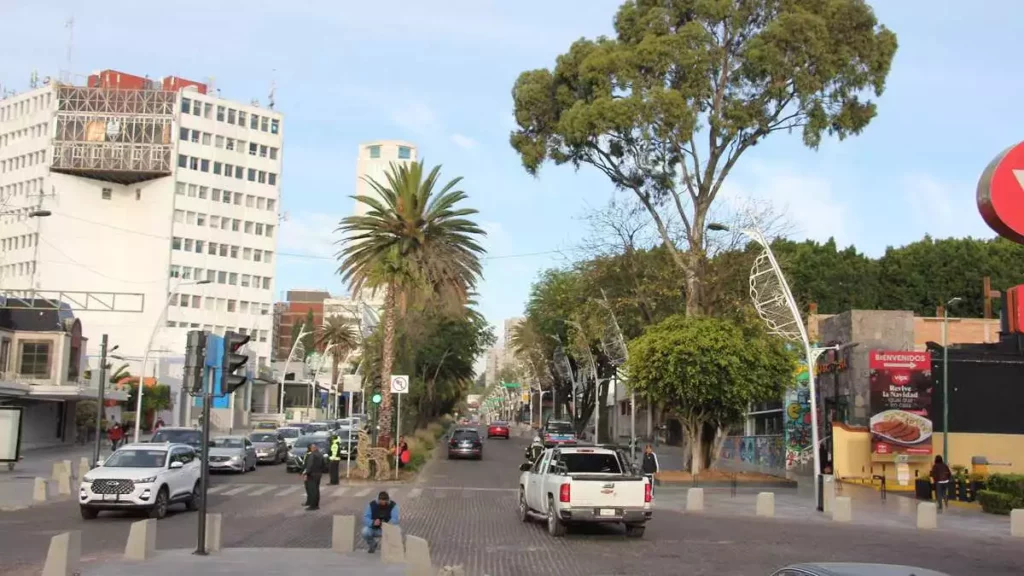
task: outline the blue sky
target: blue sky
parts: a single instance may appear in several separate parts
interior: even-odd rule
[[[200,80],[212,76],[223,96],[242,101],[265,97],[275,80],[278,107],[286,116],[282,204],[289,216],[280,233],[277,288],[319,288],[343,293],[332,259],[335,223],[352,211],[356,149],[360,142],[391,138],[415,141],[425,161],[443,164],[443,175],[459,176],[490,237],[480,306],[492,323],[520,313],[537,272],[569,261],[586,234],[582,212],[605,205],[616,193],[595,170],[546,167],[537,180],[526,175],[507,141],[512,122],[510,88],[521,70],[550,66],[575,38],[609,33],[619,0],[475,0],[340,2],[291,1],[207,2],[184,0],[169,4],[114,1],[0,0],[0,84],[23,91],[33,70],[46,77],[67,66],[68,16],[75,15],[72,69],[83,76],[96,69],[113,68],[154,78],[173,75]],[[982,169],[999,151],[1020,140],[1020,94],[1024,93],[1017,40],[1024,36],[1024,2],[985,0],[975,11],[953,1],[891,0],[873,3],[880,19],[898,34],[900,46],[876,119],[862,136],[842,142],[828,141],[816,152],[804,149],[797,138],[779,134],[743,157],[727,184],[733,194],[770,202],[788,217],[796,238],[836,239],[873,255],[923,236],[992,236],[974,207],[974,189]]]

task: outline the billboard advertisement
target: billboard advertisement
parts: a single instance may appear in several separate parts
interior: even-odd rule
[[[872,350],[869,355],[872,450],[873,455],[893,455],[926,456],[932,454],[932,391],[931,356],[929,352]]]

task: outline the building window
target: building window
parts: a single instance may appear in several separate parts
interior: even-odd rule
[[[243,179],[243,175],[244,169],[240,166],[236,166],[235,169],[235,178],[240,180]]]
[[[277,159],[278,155],[278,148],[272,147],[269,150],[269,155],[270,159],[275,160]]]
[[[223,106],[217,106],[216,116],[216,120],[219,121],[223,122],[225,119],[225,107]]]
[[[406,160],[411,158],[411,151],[409,147],[403,146],[398,147],[398,158],[401,159],[406,159]]]
[[[370,159],[379,159],[381,156],[381,146],[370,146],[369,149]]]
[[[181,102],[181,112],[186,114],[190,113],[190,107],[191,103],[190,99],[183,98]]]
[[[267,183],[272,186],[276,186],[277,180],[277,174],[273,173],[268,173],[268,181]]]
[[[180,140],[188,140],[189,134],[189,129],[185,128],[181,128],[180,131]]]
[[[112,189],[110,188],[103,188],[101,194],[102,199],[105,200],[111,200],[112,198]]]
[[[249,145],[249,154],[252,156],[256,156],[258,152],[259,148],[259,147],[258,143],[252,142]]]
[[[43,379],[49,378],[50,372],[50,348],[51,344],[48,342],[36,342],[22,341],[20,349],[19,375],[24,376]]]
[[[270,120],[266,117],[262,117],[261,120],[261,131],[266,132],[268,131],[268,120]]]
[[[0,372],[6,372],[8,368],[11,340],[7,338],[3,338],[0,342]]]
[[[259,126],[260,120],[260,116],[253,114],[250,118],[250,129],[256,130]]]
[[[236,110],[234,109],[229,109],[228,111],[227,122],[230,124],[235,124],[236,122]]]
[[[257,181],[256,180],[256,170],[252,168],[248,169],[247,177],[248,181],[253,182]]]
[[[209,172],[210,168],[210,161],[207,159],[202,159],[201,161],[200,170],[203,172]]]
[[[244,128],[246,124],[246,113],[243,111],[238,111],[238,126],[242,127]]]
[[[279,133],[279,120],[275,119],[271,121],[271,128],[270,132],[275,135]]]
[[[182,168],[186,168],[188,165],[188,157],[184,155],[179,155],[178,162],[178,167]]]

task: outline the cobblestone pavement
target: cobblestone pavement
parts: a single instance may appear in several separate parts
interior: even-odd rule
[[[709,512],[701,515],[679,513],[670,491],[659,489],[657,511],[642,540],[627,540],[617,527],[577,529],[564,538],[553,540],[539,523],[520,524],[515,513],[518,469],[526,439],[486,441],[483,461],[449,461],[441,454],[414,484],[385,486],[401,505],[404,532],[429,539],[436,564],[464,564],[470,576],[583,576],[622,574],[766,575],[782,565],[802,561],[868,561],[914,564],[958,575],[1010,576],[1024,573],[1024,556],[1019,541],[997,538],[978,539],[946,532],[922,533],[915,529],[890,526],[843,525],[796,519],[761,519],[741,514],[741,503],[729,514],[715,514],[710,510],[717,497],[708,497]],[[267,467],[246,476],[214,476],[209,502],[211,511],[224,513],[223,538],[226,547],[328,548],[332,514],[358,514],[380,486],[360,484],[324,488],[320,512],[306,512],[300,508],[302,496],[298,475],[287,475],[281,467]],[[37,574],[51,535],[70,529],[83,530],[82,550],[87,563],[118,557],[122,553],[132,517],[108,514],[89,522],[82,521],[74,504],[66,501],[0,514],[0,573],[7,575]],[[178,511],[159,523],[158,549],[195,547],[196,514]]]

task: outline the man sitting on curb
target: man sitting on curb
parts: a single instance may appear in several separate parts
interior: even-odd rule
[[[381,491],[376,500],[369,502],[364,512],[364,526],[362,530],[362,537],[367,544],[369,553],[376,552],[382,533],[382,524],[387,523],[396,527],[399,523],[399,507],[397,502],[391,501],[389,495],[386,491]]]

